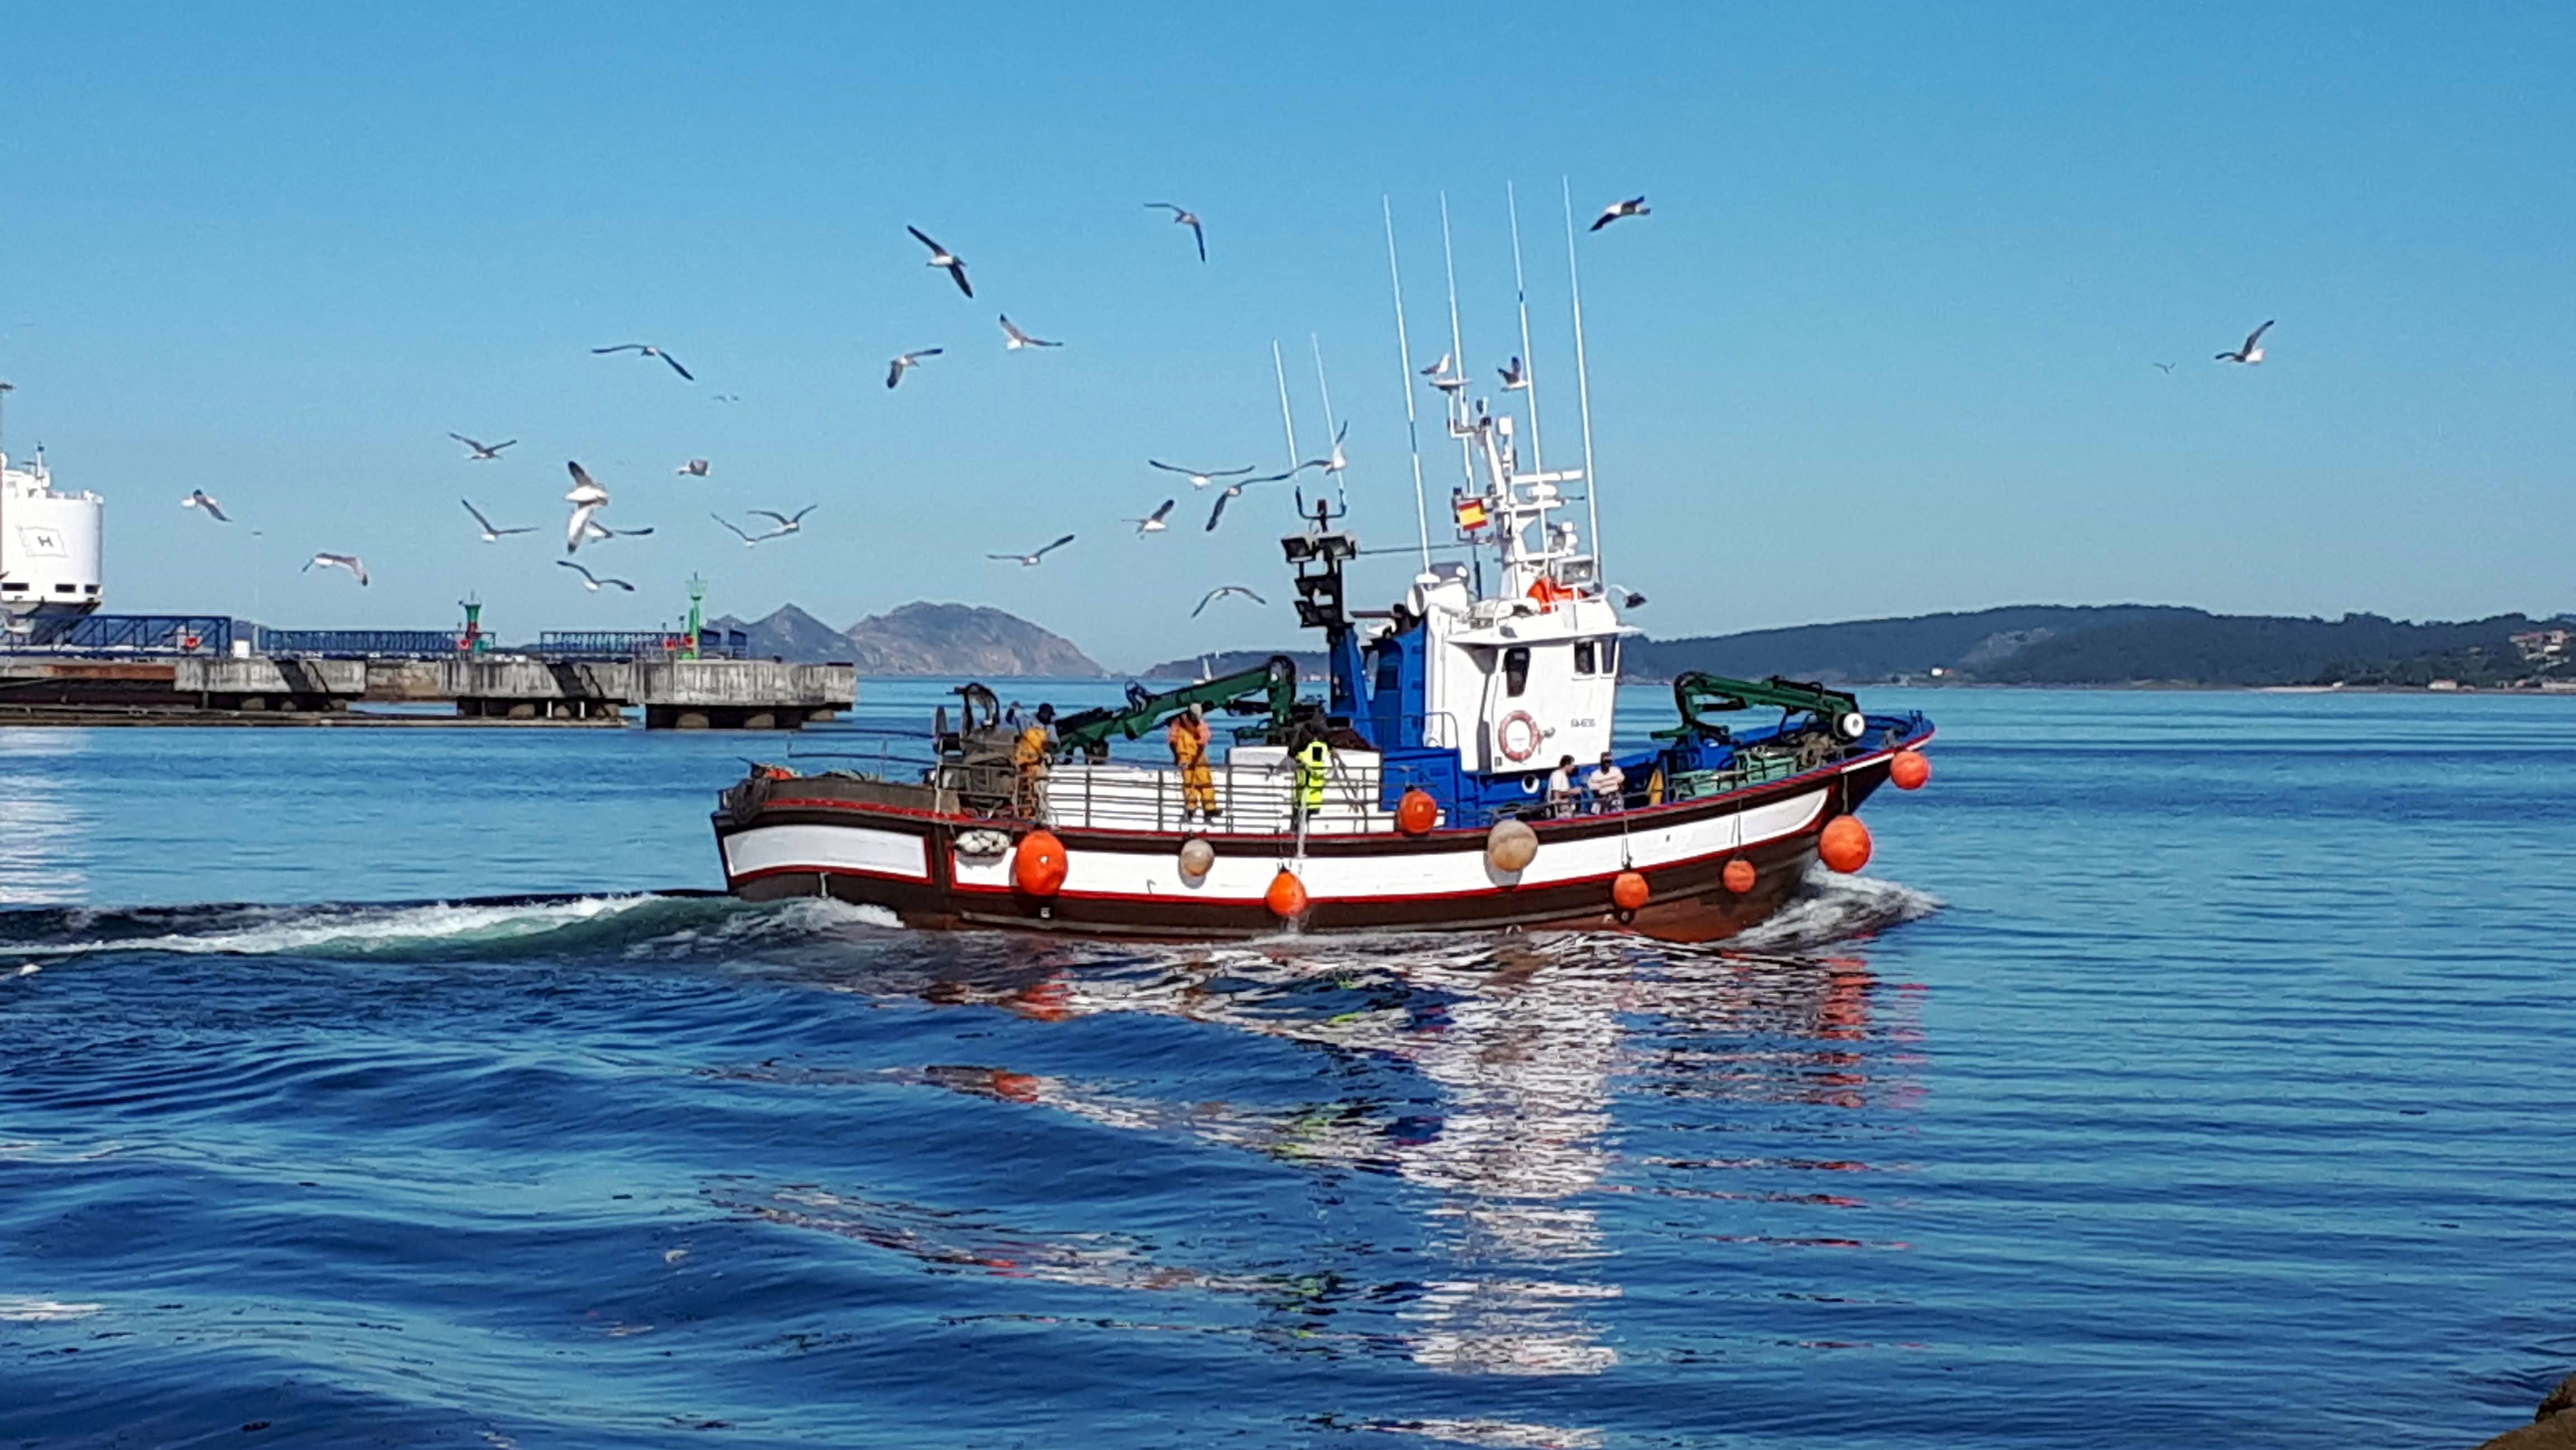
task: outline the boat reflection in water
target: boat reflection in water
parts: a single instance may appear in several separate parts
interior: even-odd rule
[[[1868,1146],[1889,1134],[1880,1113],[1913,1101],[1911,994],[1881,990],[1862,948],[1844,940],[1831,955],[1678,947],[1628,937],[1569,935],[1464,943],[1453,937],[1338,945],[1297,940],[1186,949],[1047,947],[1032,961],[1022,940],[984,966],[917,986],[927,1000],[1001,1007],[1035,1021],[1071,1021],[1103,1013],[1154,1013],[1317,1047],[1349,1065],[1319,1077],[1396,1083],[1396,1089],[1292,1107],[1177,1100],[998,1066],[939,1066],[897,1074],[922,1085],[1071,1115],[1122,1132],[1184,1136],[1303,1165],[1394,1175],[1424,1191],[1427,1203],[1406,1202],[1422,1238],[1400,1269],[1337,1262],[1294,1273],[1232,1271],[1166,1263],[1144,1239],[1097,1233],[1049,1237],[1002,1229],[978,1217],[799,1193],[741,1206],[764,1218],[848,1235],[927,1260],[1058,1282],[1125,1288],[1239,1293],[1292,1316],[1297,1348],[1401,1354],[1422,1365],[1477,1375],[1598,1375],[1621,1362],[1602,1317],[1625,1295],[1618,1268],[1621,1239],[1669,1238],[1656,1198],[1739,1200],[1756,1220],[1863,1208]],[[1784,935],[1831,925],[1836,936],[1928,910],[1924,898],[1868,881],[1834,881],[1808,918],[1783,917]],[[1860,1234],[1679,1234],[1702,1244],[1862,1248]],[[1496,1424],[1497,1443],[1583,1443],[1580,1430]],[[1783,1155],[1784,1134],[1831,1148]],[[1359,1250],[1367,1258],[1400,1251],[1382,1243]],[[1831,1173],[1830,1191],[1800,1180]]]

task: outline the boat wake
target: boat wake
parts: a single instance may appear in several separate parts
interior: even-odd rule
[[[760,904],[700,893],[637,893],[278,906],[229,904],[111,909],[56,907],[0,908],[0,978],[26,974],[46,963],[105,952],[380,961],[596,958],[721,961],[837,945],[877,947],[902,925],[884,909],[816,898]],[[1779,914],[1721,947],[1766,952],[1800,952],[1879,932],[1940,910],[1939,899],[1892,881],[1820,873]],[[1444,949],[1478,955],[1488,939],[1471,935],[1303,941],[1305,949],[1338,959],[1367,957],[1375,947],[1413,956]],[[1051,948],[1049,956],[1126,955],[1104,942],[1088,953]],[[1271,944],[1295,953],[1301,939],[1290,937]]]

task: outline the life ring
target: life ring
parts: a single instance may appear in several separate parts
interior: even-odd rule
[[[1504,757],[1515,762],[1527,761],[1537,753],[1542,737],[1538,724],[1528,712],[1517,710],[1506,716],[1497,726],[1495,733],[1496,745]],[[1516,725],[1525,729],[1527,737],[1515,748],[1514,729]]]

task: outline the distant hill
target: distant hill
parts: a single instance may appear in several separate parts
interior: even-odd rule
[[[2413,623],[2358,613],[2334,619],[2220,615],[2186,607],[2131,606],[2033,606],[1810,626],[1630,645],[1625,673],[1658,678],[1689,669],[1753,678],[1776,674],[1850,684],[1940,674],[1961,682],[2051,685],[2179,684],[2253,686],[2459,676],[2461,660],[2492,660],[2486,675],[2512,677],[2517,656],[2509,637],[2534,626],[2519,613],[2460,623]]]
[[[755,622],[724,616],[711,624],[745,631],[753,656],[801,662],[842,661],[855,663],[861,675],[910,675],[1094,677],[1105,671],[1064,638],[998,609],[955,604],[915,602],[861,620],[846,630],[836,630],[792,603]]]
[[[1757,630],[1725,635],[1632,641],[1627,648],[1623,674],[1660,679],[1691,670],[1754,679],[1774,675],[1844,684],[1927,674],[1936,667],[1973,673],[2049,640],[2106,627],[2206,615],[2200,611],[2171,606],[2058,606],[2036,605]]]

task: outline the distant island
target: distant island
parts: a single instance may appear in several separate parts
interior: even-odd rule
[[[751,656],[799,662],[848,661],[863,675],[1100,677],[1107,671],[1064,638],[1003,611],[987,607],[915,601],[838,631],[791,603],[754,622],[727,616],[711,622],[714,627],[744,631]]]
[[[1635,681],[1661,680],[1690,669],[1754,679],[1776,675],[1850,685],[1875,683],[2223,687],[2353,686],[2576,689],[2576,617],[2536,620],[2517,613],[2464,622],[2407,622],[2361,613],[2335,619],[2217,614],[2189,607],[2029,605],[1664,639],[1637,637],[1627,646],[1622,673]],[[727,617],[714,623],[746,632],[754,656],[795,661],[852,661],[864,675],[1101,677],[1109,673],[1070,641],[999,609],[915,601],[838,631],[793,604],[751,623]],[[1135,678],[1186,679],[1256,667],[1274,653],[1289,654],[1305,677],[1321,676],[1323,656],[1311,647],[1229,650],[1156,662]]]

